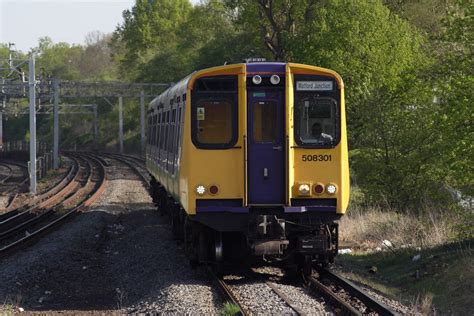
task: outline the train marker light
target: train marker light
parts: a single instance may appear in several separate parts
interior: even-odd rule
[[[300,184],[298,188],[298,190],[299,194],[303,196],[307,196],[310,195],[310,185],[306,184]]]
[[[327,191],[327,193],[331,194],[331,195],[336,193],[337,189],[336,185],[332,184],[328,184],[326,189]]]
[[[253,75],[252,81],[255,85],[259,85],[262,81],[262,79],[260,75],[255,75],[254,77]]]
[[[277,75],[272,75],[270,78],[270,82],[274,85],[276,85],[280,83],[280,77]]]
[[[324,185],[320,183],[319,183],[315,185],[314,188],[314,192],[317,194],[322,194],[324,191]]]
[[[199,195],[204,195],[206,191],[205,187],[202,185],[198,185],[196,188],[196,193]]]
[[[218,193],[218,187],[216,185],[212,185],[211,187],[210,185],[209,192],[213,195],[214,195]]]

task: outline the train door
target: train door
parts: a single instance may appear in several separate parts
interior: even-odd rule
[[[247,109],[248,117],[248,152],[247,156],[248,162],[248,204],[256,205],[261,204],[281,205],[285,203],[285,121],[284,94],[282,90],[271,89],[266,89],[262,88],[256,88],[248,89]]]

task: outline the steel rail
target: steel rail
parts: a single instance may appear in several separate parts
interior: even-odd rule
[[[383,303],[375,299],[366,293],[360,288],[356,285],[350,281],[342,277],[333,271],[323,269],[319,271],[321,278],[326,278],[333,282],[363,303],[370,311],[375,312],[379,315],[388,316],[396,315],[400,315]]]
[[[329,301],[338,308],[341,309],[342,314],[353,315],[362,315],[362,312],[361,312],[352,306],[343,299],[335,294],[333,291],[313,277],[309,275],[308,279],[311,290],[312,289],[323,295],[324,298]],[[336,310],[336,314],[338,314],[337,312]]]
[[[55,213],[55,207],[62,203],[75,194],[75,189],[80,179],[80,167],[79,163],[76,159],[77,165],[77,172],[74,173],[74,177],[64,186],[56,190],[49,192],[54,194],[50,194],[46,199],[42,199],[34,205],[30,206],[27,210],[25,210],[0,222],[0,241],[4,240],[16,234],[20,231],[41,222],[42,221]],[[39,209],[47,209],[40,212],[36,211]]]
[[[0,166],[2,166],[8,169],[8,175],[2,179],[0,180],[0,184],[2,184],[6,182],[8,180],[13,176],[13,170],[11,166],[7,163],[0,162]]]
[[[0,215],[0,232],[4,225],[12,225],[7,223],[10,221],[19,221],[19,218],[31,217],[32,212],[36,209],[50,205],[58,200],[60,196],[63,196],[65,192],[69,191],[72,187],[74,183],[79,175],[79,164],[77,160],[72,160],[76,162],[69,170],[65,177],[62,178],[62,180],[39,196],[35,197],[30,203],[11,210],[5,213]]]
[[[79,168],[76,160],[76,164],[70,167],[69,171],[63,179],[47,190],[42,194],[36,197],[28,204],[23,205],[14,209],[12,209],[7,212],[0,215],[0,227],[10,218],[22,213],[26,212],[31,211],[38,207],[44,202],[53,197],[60,192],[68,187],[74,180],[77,175]]]
[[[296,315],[305,315],[305,313],[291,301],[288,296],[278,289],[273,283],[269,281],[265,281],[266,285],[270,287],[274,293],[275,293],[292,309],[298,314]]]
[[[240,302],[232,291],[230,287],[226,284],[224,280],[216,275],[211,269],[212,268],[208,268],[208,273],[209,273],[211,277],[213,282],[217,287],[223,299],[223,301],[229,302],[233,304],[238,307],[240,311],[238,315],[246,316],[250,316],[251,314]]]
[[[84,210],[94,202],[105,191],[107,180],[105,169],[105,166],[97,159],[93,159],[98,167],[97,169],[99,174],[99,181],[95,183],[95,185],[91,193],[84,197],[80,203],[76,206],[67,212],[65,214],[43,226],[30,234],[0,249],[0,257],[3,257],[11,253],[16,249],[29,243],[33,242],[43,235],[57,226],[61,224],[67,219],[71,217],[79,212]],[[93,177],[93,172],[91,170],[90,177]]]
[[[146,170],[146,166],[139,166],[137,161],[132,162],[128,159],[136,159],[132,156],[108,153],[106,154],[100,154],[102,155],[119,161],[125,164],[131,168],[141,179],[142,181],[145,185],[148,190],[150,189],[150,185],[149,180],[145,174],[141,171],[137,169],[140,168],[144,170]]]
[[[66,187],[72,181],[76,174],[79,169],[77,161],[73,160],[75,163],[69,167],[68,172],[57,182],[52,186],[48,188],[41,194],[33,198],[30,202],[20,206],[14,209],[9,210],[8,211],[9,207],[7,207],[7,212],[0,215],[0,224],[6,219],[17,214],[26,210],[30,210],[51,198]],[[13,202],[13,199],[9,205],[11,206]]]
[[[19,183],[15,186],[13,186],[1,193],[4,195],[10,194],[12,191],[23,186],[23,185],[29,181],[28,169],[27,165],[21,163],[10,161],[2,161],[1,164],[4,165],[12,165],[17,167],[21,169],[22,170],[26,170],[25,175]],[[0,184],[6,185],[8,185],[4,183],[10,178],[13,177],[13,170],[9,167],[12,171],[11,176],[4,179],[0,182]]]

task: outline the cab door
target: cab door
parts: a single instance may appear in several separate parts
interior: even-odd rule
[[[285,204],[285,129],[284,94],[282,90],[266,90],[263,88],[258,88],[248,89],[247,94],[248,132],[247,149],[248,172],[247,176],[248,182],[248,204],[253,205],[280,205]]]

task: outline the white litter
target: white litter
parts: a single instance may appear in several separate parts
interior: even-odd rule
[[[338,254],[348,254],[352,253],[352,250],[350,249],[339,249],[338,252]]]
[[[415,261],[417,261],[421,258],[421,254],[418,254],[414,256],[413,255],[412,259],[413,263]]]

